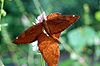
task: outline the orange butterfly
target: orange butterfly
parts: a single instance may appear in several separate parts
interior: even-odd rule
[[[21,34],[15,39],[14,43],[19,44],[26,44],[36,41],[34,40],[38,40],[38,45],[39,49],[43,56],[45,61],[47,62],[48,66],[57,66],[59,59],[60,53],[58,44],[59,40],[58,40],[60,36],[60,33],[68,27],[73,23],[80,17],[78,16],[73,15],[75,16],[66,16],[66,15],[64,16],[58,13],[53,13],[51,14],[46,17],[47,19],[44,20],[35,25],[34,25]],[[44,29],[46,32],[47,33],[44,33]]]

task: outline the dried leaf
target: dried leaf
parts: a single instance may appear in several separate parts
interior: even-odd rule
[[[48,66],[57,66],[58,64],[60,54],[59,47],[58,43],[54,40],[52,39],[54,38],[50,38],[52,37],[45,35],[47,34],[42,33],[38,38],[38,45],[39,49],[43,56],[45,61],[47,62]],[[57,36],[59,35],[61,34],[56,34]],[[56,36],[55,35],[55,37],[56,37]],[[57,37],[57,38],[58,38],[59,37]]]
[[[40,24],[34,25],[29,28],[24,32],[17,37],[16,38],[14,41],[14,43],[19,44],[24,44],[31,43],[36,40],[38,36],[42,33],[42,23],[38,23]]]

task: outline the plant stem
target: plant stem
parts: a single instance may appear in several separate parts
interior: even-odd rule
[[[1,58],[2,58],[0,55],[0,65],[4,66],[4,65]]]
[[[37,0],[33,0],[34,3],[37,10],[38,10],[38,11],[40,15],[43,11],[43,7],[42,9],[40,2]]]
[[[45,66],[45,62],[41,54],[40,53],[41,57],[41,60],[42,66]]]
[[[28,57],[28,65],[31,66],[34,64],[33,60],[34,62],[33,58],[34,54],[32,50],[32,45],[29,45]]]
[[[4,0],[1,0],[1,4],[0,15],[0,21],[1,23],[2,11],[4,3]]]

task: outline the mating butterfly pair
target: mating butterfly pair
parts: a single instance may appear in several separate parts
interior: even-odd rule
[[[60,53],[58,44],[59,40],[58,40],[62,31],[63,31],[73,23],[80,17],[78,16],[73,15],[71,16],[66,16],[66,15],[64,16],[58,13],[53,13],[49,15],[46,17],[46,20],[44,20],[35,25],[34,25],[21,34],[15,39],[14,43],[19,44],[25,44],[33,42],[36,40],[38,40],[38,45],[39,49],[42,54],[45,61],[47,62],[48,66],[57,66],[59,59]],[[46,33],[44,31],[45,29]]]

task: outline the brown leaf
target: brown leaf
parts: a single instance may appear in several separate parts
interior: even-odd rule
[[[46,35],[47,34],[42,33],[38,38],[38,45],[39,49],[42,54],[45,61],[47,62],[48,66],[57,66],[58,64],[60,54],[59,47],[58,43],[52,38],[51,37]],[[55,34],[57,35],[53,35],[58,38],[60,34]]]
[[[59,33],[66,29],[67,28],[79,18],[79,16],[71,15],[70,16],[64,15],[64,16],[58,13],[53,13],[47,16],[47,20],[44,24],[46,23],[45,27],[44,25],[46,31],[51,34],[54,34]],[[49,28],[49,32],[48,30]]]
[[[24,32],[17,37],[14,41],[14,43],[18,44],[22,44],[20,43],[24,44],[31,43],[36,40],[37,40],[37,38],[42,32],[42,23],[38,23],[40,24],[34,25],[29,28]]]

